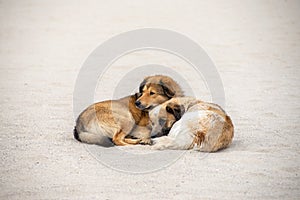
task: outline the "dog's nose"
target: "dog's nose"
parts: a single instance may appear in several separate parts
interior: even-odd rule
[[[141,102],[140,101],[136,101],[135,104],[138,108],[141,104]]]

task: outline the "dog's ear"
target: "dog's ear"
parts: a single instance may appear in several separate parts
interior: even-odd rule
[[[169,103],[166,107],[166,111],[171,114],[175,117],[176,121],[180,120],[185,111],[184,106],[176,104],[173,104]]]
[[[139,88],[139,93],[142,93],[143,92],[143,88],[144,88],[147,82],[147,78],[146,78],[140,83]]]
[[[138,92],[133,95],[135,95],[135,99],[139,99],[137,98],[141,97],[142,94],[139,92]]]
[[[159,83],[161,86],[163,90],[165,95],[170,99],[175,96],[175,92],[162,81],[159,82]]]

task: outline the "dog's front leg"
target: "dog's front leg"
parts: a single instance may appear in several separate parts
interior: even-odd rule
[[[127,145],[138,144],[140,143],[141,139],[136,139],[124,138],[129,134],[127,134],[121,130],[115,134],[114,135],[112,139],[114,143],[115,144],[119,146],[123,146]]]
[[[132,131],[130,134],[130,136],[132,136],[136,138],[139,138],[140,140],[140,142],[138,143],[146,145],[147,143],[148,145],[152,144],[151,135],[151,127],[147,126],[136,126]]]
[[[153,146],[152,144],[151,149],[155,150],[172,149],[179,149],[180,147],[179,148],[175,140],[175,139],[168,136],[163,136],[161,137],[155,138],[151,141],[153,141]]]

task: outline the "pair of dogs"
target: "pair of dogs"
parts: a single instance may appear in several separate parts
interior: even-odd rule
[[[172,78],[160,75],[146,77],[139,86],[139,93],[116,100],[109,100],[93,104],[83,111],[78,117],[74,131],[74,137],[79,141],[91,144],[97,144],[103,146],[122,145],[145,144],[152,144],[151,149],[190,149],[195,148],[201,151],[212,152],[222,149],[230,145],[232,141],[234,131],[232,121],[222,108],[215,104],[204,102],[191,97],[185,97],[181,88]]]

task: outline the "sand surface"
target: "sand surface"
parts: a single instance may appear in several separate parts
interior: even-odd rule
[[[0,144],[0,199],[300,199],[300,136],[300,105],[299,79],[300,75],[300,1],[240,1],[236,0],[224,1],[179,1],[175,0],[131,1],[27,1],[0,1],[0,125],[1,129]],[[189,150],[168,166],[154,172],[137,174],[117,171],[103,164],[93,157],[84,145],[73,139],[72,130],[74,125],[73,104],[73,90],[79,70],[91,52],[99,45],[113,36],[129,30],[150,27],[174,30],[187,36],[204,48],[216,65],[224,86],[226,101],[225,109],[232,118],[235,125],[235,138],[231,147],[223,151],[209,155]],[[168,66],[182,67],[186,65],[179,59],[161,52],[138,52],[118,60],[98,85],[95,97],[96,101],[110,97],[117,82],[131,67],[151,63],[156,63]],[[189,78],[186,72],[187,79],[203,99],[210,100],[209,93],[200,80]],[[138,74],[138,81],[142,79],[143,74]]]

